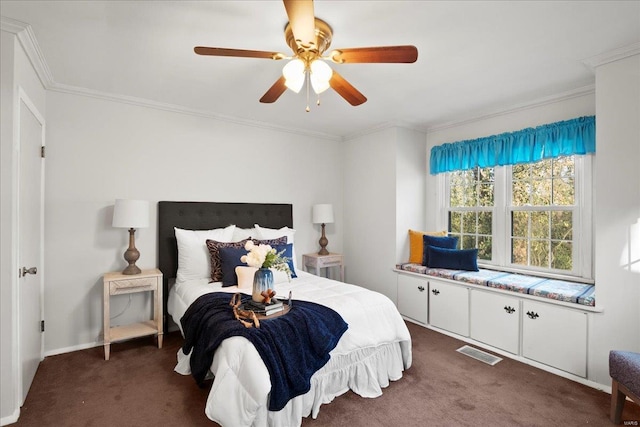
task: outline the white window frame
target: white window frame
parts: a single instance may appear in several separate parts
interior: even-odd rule
[[[574,211],[572,241],[573,248],[572,271],[555,270],[531,266],[525,266],[511,263],[510,218],[511,211],[520,209],[510,206],[512,185],[511,180],[511,166],[494,166],[494,204],[492,216],[492,261],[478,259],[478,266],[481,267],[519,273],[540,275],[545,277],[572,280],[579,280],[583,282],[593,282],[593,175],[595,156],[591,155],[574,155],[575,171],[575,197],[573,206],[561,206],[563,210],[569,208]],[[443,229],[448,229],[448,216],[450,196],[449,173],[438,174],[438,190],[441,202],[437,220],[439,224],[443,225]],[[541,208],[541,210],[553,210],[553,208]]]

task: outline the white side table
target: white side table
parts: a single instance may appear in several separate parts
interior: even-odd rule
[[[305,271],[309,271],[309,267],[315,268],[315,274],[319,276],[321,268],[340,267],[340,281],[344,282],[344,262],[342,254],[334,253],[330,253],[327,255],[320,255],[316,253],[312,253],[308,254],[304,254],[302,259]]]
[[[104,342],[105,360],[109,360],[111,342],[121,341],[132,338],[150,335],[157,335],[158,348],[162,348],[163,327],[162,314],[162,286],[163,280],[162,273],[157,269],[144,270],[138,275],[125,275],[120,272],[105,273],[103,277],[104,289]],[[110,296],[141,292],[152,291],[154,295],[154,315],[152,320],[116,327],[110,327]]]

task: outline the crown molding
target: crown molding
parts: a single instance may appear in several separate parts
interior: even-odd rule
[[[587,58],[581,61],[588,67],[593,70],[600,66],[632,56],[640,54],[640,42],[631,44]]]
[[[29,24],[10,18],[4,16],[0,16],[0,30],[8,32],[15,35],[23,48],[39,79],[45,89],[49,89],[54,83],[53,77],[49,67],[40,48],[32,28]]]
[[[159,102],[146,99],[129,96],[98,91],[81,87],[73,86],[54,82],[46,89],[55,92],[77,95],[153,109],[194,116],[206,118],[252,127],[277,131],[307,136],[334,141],[342,141],[341,137],[336,135],[318,132],[313,132],[308,130],[275,125],[269,123],[245,119],[236,117],[217,114],[206,110],[191,109],[183,106],[172,104]]]
[[[268,123],[217,114],[209,111],[192,109],[181,106],[128,96],[103,92],[81,87],[73,86],[55,82],[44,56],[37,42],[34,32],[29,24],[0,15],[0,30],[16,35],[43,86],[47,90],[63,93],[78,95],[143,107],[206,118],[252,127],[289,133],[334,141],[342,141],[342,137],[336,135],[319,132],[313,132],[308,130],[275,125]]]
[[[524,103],[516,104],[508,108],[482,114],[451,122],[447,122],[429,127],[426,132],[428,134],[488,119],[535,108],[568,100],[575,98],[595,94],[595,84],[585,86],[554,95],[541,98]]]

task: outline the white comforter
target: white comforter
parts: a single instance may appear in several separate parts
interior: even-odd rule
[[[283,410],[276,412],[268,411],[268,397],[270,389],[269,374],[256,349],[244,337],[235,337],[224,340],[216,352],[210,370],[215,376],[205,409],[206,416],[223,426],[299,426],[303,417],[311,414],[315,419],[321,405],[329,402],[350,389],[364,397],[378,397],[391,380],[401,379],[403,370],[411,367],[411,339],[407,328],[395,306],[386,296],[363,288],[319,277],[299,270],[297,279],[275,285],[277,295],[287,298],[290,289],[294,299],[313,301],[331,308],[341,315],[349,327],[331,353],[331,360],[311,377],[311,390],[307,393],[290,400]],[[219,282],[210,284],[205,280],[176,283],[170,292],[168,310],[177,324],[189,305],[203,294],[217,291],[250,293],[250,290],[233,287],[222,288]],[[190,375],[189,357],[179,350],[176,371],[184,375]]]

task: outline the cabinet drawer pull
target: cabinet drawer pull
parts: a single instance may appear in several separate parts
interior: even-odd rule
[[[432,294],[437,295],[441,292],[440,291],[436,289],[433,289],[432,292]]]
[[[510,306],[505,306],[504,309],[508,314],[511,314],[515,312],[516,311],[515,308],[514,308]]]
[[[426,289],[422,286],[418,286],[418,290],[421,292],[422,292]]]
[[[531,311],[529,311],[525,314],[527,314],[529,318],[534,320],[540,316],[536,313]]]

